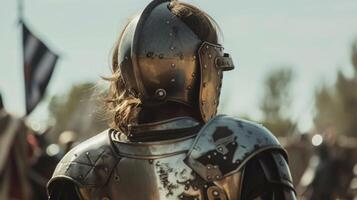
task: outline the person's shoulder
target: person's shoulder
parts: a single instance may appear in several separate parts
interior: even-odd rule
[[[272,132],[270,132],[267,128],[260,124],[255,122],[239,118],[226,115],[219,115],[207,122],[207,123],[201,130],[201,134],[206,135],[211,135],[214,141],[218,141],[220,138],[224,138],[229,136],[236,139],[238,143],[242,145],[246,143],[250,145],[254,148],[262,147],[267,145],[270,146],[272,145],[281,146],[279,142]],[[242,146],[243,148],[246,146]]]
[[[257,143],[262,144],[266,143],[267,144],[275,144],[280,145],[280,144],[277,139],[272,132],[265,127],[263,125],[256,122],[251,121],[235,117],[233,117],[225,115],[219,115],[212,119],[210,123],[208,126],[214,127],[215,125],[223,127],[227,127],[227,129],[231,129],[235,135],[240,136],[244,136],[247,138],[262,138],[265,140],[263,141],[257,140]]]
[[[273,150],[282,152],[282,154],[286,156],[285,152],[277,139],[267,128],[257,123],[225,115],[218,115],[206,123],[199,132],[196,139],[187,156],[186,162],[199,174],[206,179],[219,179],[239,171],[250,159],[262,152]]]
[[[112,148],[110,139],[109,134],[110,130],[106,130],[93,137],[81,143],[68,152],[61,160],[58,164],[54,172],[52,177],[48,183],[49,188],[54,186],[56,182],[63,180],[69,181],[73,183],[79,187],[90,186],[97,186],[104,185],[110,176],[111,172],[114,168],[119,159]]]

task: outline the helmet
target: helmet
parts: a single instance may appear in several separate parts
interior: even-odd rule
[[[222,71],[231,70],[234,68],[232,60],[228,54],[223,53],[223,47],[219,44],[214,44],[204,41],[200,38],[178,17],[169,10],[170,0],[153,0],[144,10],[141,14],[132,19],[125,28],[120,39],[119,47],[118,62],[124,84],[130,94],[140,99],[144,105],[150,105],[164,103],[169,101],[181,103],[193,107],[199,105],[200,110],[203,121],[207,121],[216,114],[220,92],[222,75]]]

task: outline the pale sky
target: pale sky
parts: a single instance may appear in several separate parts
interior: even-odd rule
[[[337,69],[341,69],[347,74],[351,73],[350,52],[350,46],[353,40],[357,38],[357,0],[294,0],[253,1],[233,0],[190,0],[189,2],[201,8],[211,15],[219,24],[224,34],[224,45],[229,53],[233,56],[236,67],[236,71],[225,73],[221,103],[225,103],[220,112],[237,116],[242,115],[249,115],[256,119],[262,117],[258,107],[259,99],[263,94],[263,78],[266,73],[276,67],[288,65],[293,67],[296,74],[294,85],[294,100],[287,114],[294,120],[299,119],[299,127],[301,131],[305,131],[312,127],[313,105],[313,95],[315,88],[324,83],[331,85],[334,80]],[[148,0],[25,0],[25,19],[31,29],[56,52],[61,56],[47,91],[47,95],[64,94],[73,84],[89,81],[99,82],[101,76],[109,75],[109,63],[110,53],[114,43],[128,18],[139,12],[147,4]],[[9,111],[21,116],[25,113],[23,77],[21,55],[21,40],[20,30],[17,24],[16,0],[1,0],[0,5],[0,89],[2,93],[5,105]],[[47,102],[43,101],[31,116],[31,120],[42,122],[47,118]]]

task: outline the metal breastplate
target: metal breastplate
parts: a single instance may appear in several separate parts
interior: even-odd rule
[[[112,130],[109,134],[110,141],[118,159],[117,163],[113,169],[108,169],[112,172],[105,186],[90,186],[84,185],[79,187],[79,191],[83,199],[100,199],[107,200],[111,199],[130,200],[199,200],[238,200],[241,173],[236,173],[219,181],[213,182],[204,180],[187,165],[185,163],[186,155],[192,146],[197,136],[196,134],[191,134],[187,136],[169,140],[150,142],[131,142],[122,138],[122,134],[116,131]],[[144,131],[155,131],[159,132],[165,130],[185,129],[198,125],[198,123],[189,118],[179,118],[155,124],[149,124],[139,127],[134,127],[141,133]]]
[[[226,179],[216,183],[212,182],[206,182],[199,176],[188,166],[184,162],[187,152],[193,144],[195,137],[190,135],[189,137],[162,142],[140,143],[131,143],[113,142],[117,149],[121,159],[114,170],[112,175],[105,190],[101,189],[92,191],[90,196],[97,195],[111,199],[130,200],[128,199],[143,200],[177,200],[181,199],[186,200],[215,200],[219,199],[222,200],[229,199],[233,200],[238,199],[238,191],[240,180],[240,173],[237,173]],[[233,194],[229,193],[229,188],[236,188]]]

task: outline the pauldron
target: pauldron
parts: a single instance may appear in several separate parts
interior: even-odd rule
[[[186,158],[186,163],[193,169],[203,178],[207,181],[212,181],[219,180],[232,174],[240,170],[248,160],[261,152],[268,150],[278,150],[287,158],[286,152],[283,149],[276,138],[263,126],[244,120],[239,120],[223,115],[219,115],[205,125],[200,132]]]

